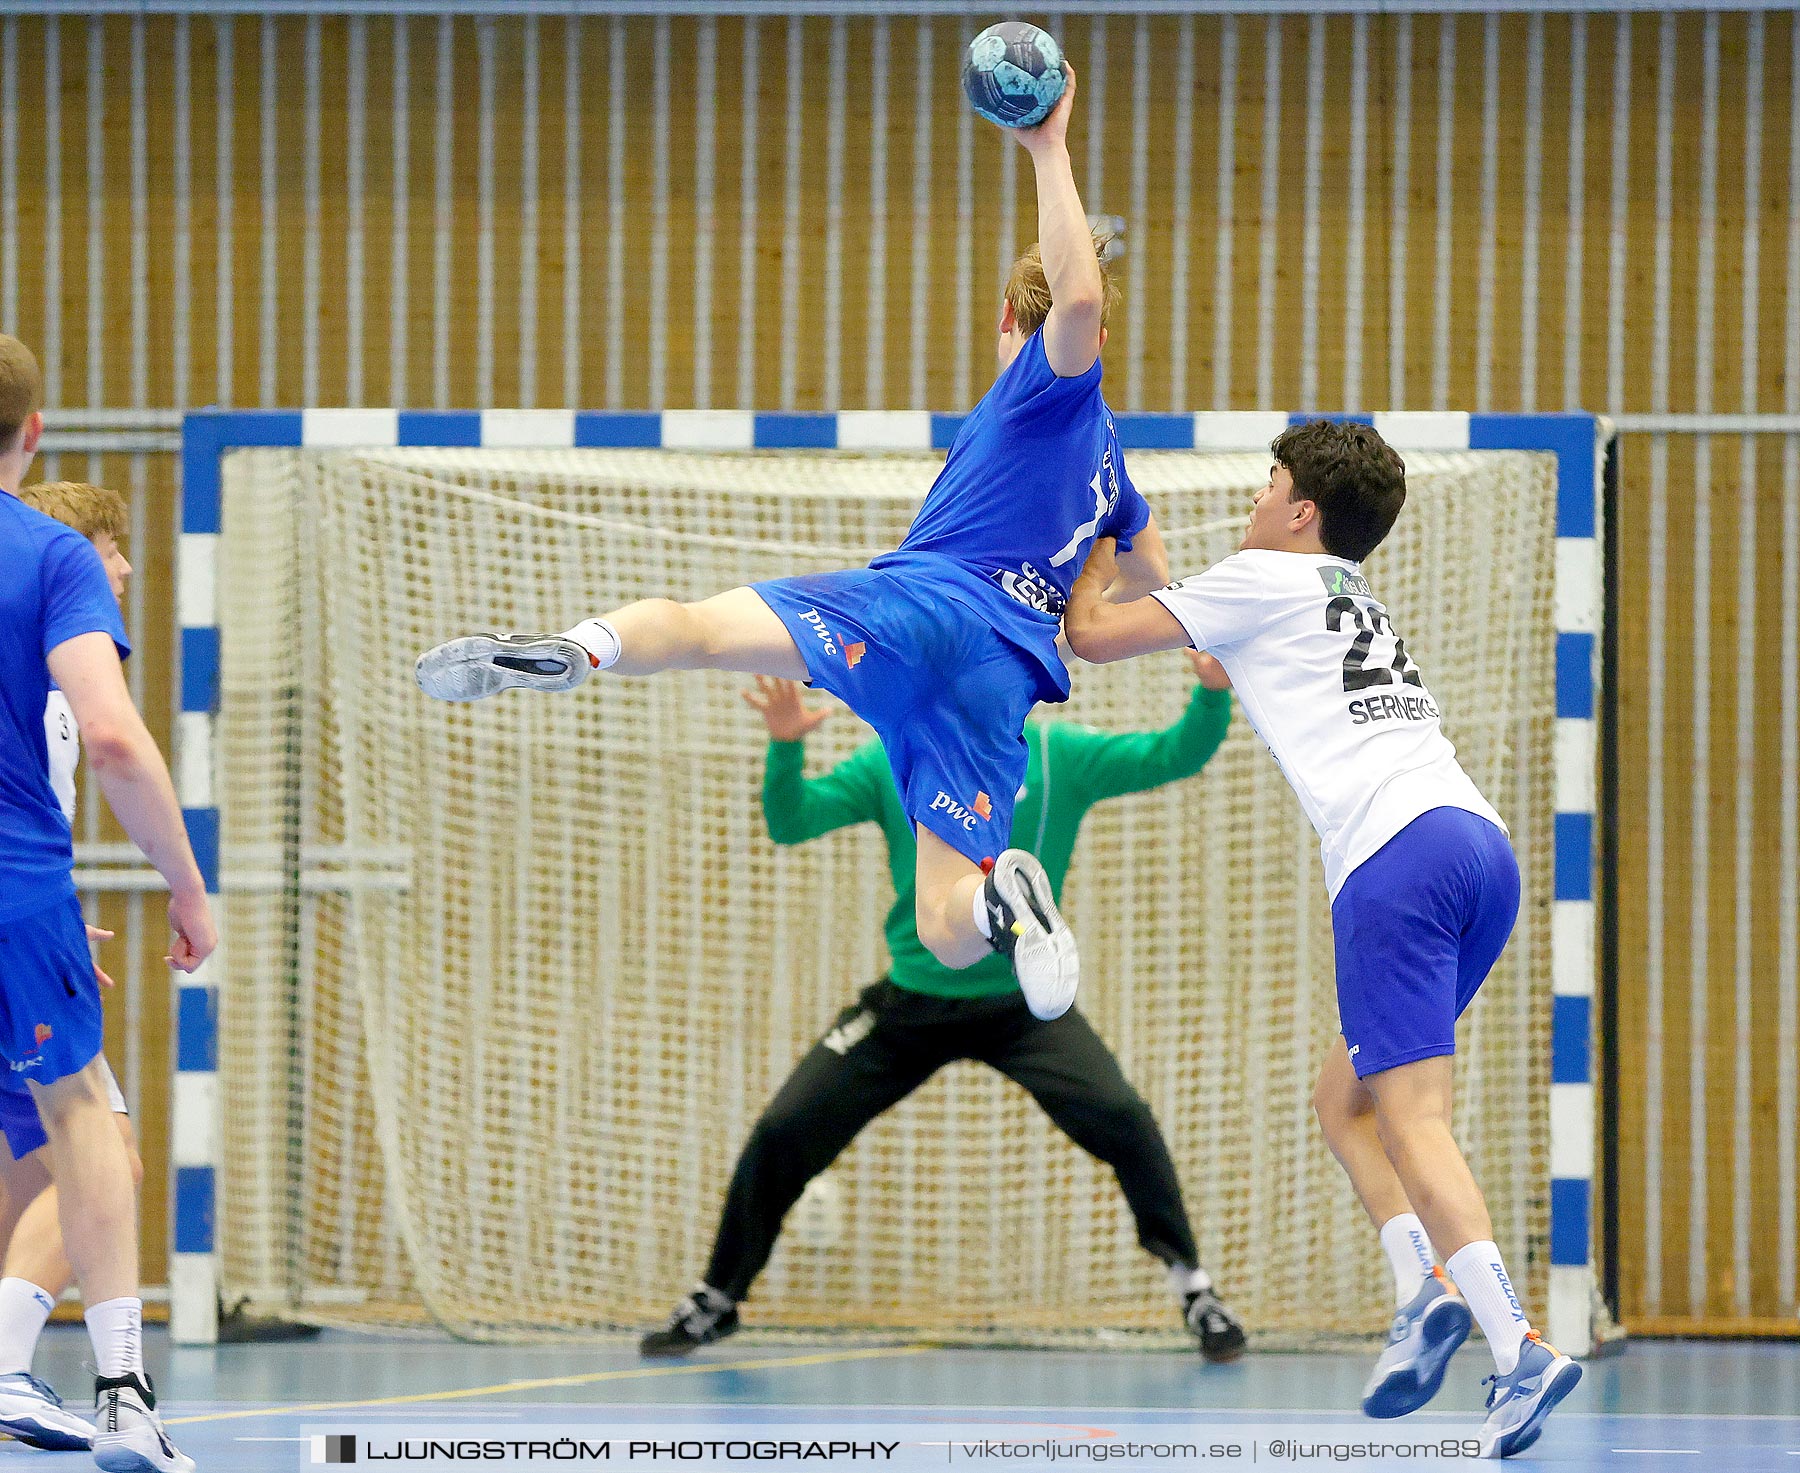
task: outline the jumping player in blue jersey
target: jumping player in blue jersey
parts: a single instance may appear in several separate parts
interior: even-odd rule
[[[1066,134],[1076,89],[1072,69],[1063,98],[1043,124],[1012,132],[1035,164],[1040,240],[1012,269],[998,325],[999,377],[966,420],[904,543],[861,569],[757,583],[692,603],[646,599],[553,636],[470,635],[421,655],[416,676],[425,691],[445,700],[473,701],[512,687],[567,691],[597,669],[623,674],[706,668],[806,681],[839,697],[877,730],[918,836],[917,919],[920,940],[944,966],[965,969],[996,950],[1009,954],[1028,1005],[1039,1018],[1057,1018],[1072,1004],[1079,979],[1078,951],[1036,858],[1004,846],[1026,765],[1025,718],[1036,701],[1066,701],[1070,681],[1056,644],[1063,607],[1095,537],[1116,538],[1119,576],[1111,598],[1134,599],[1167,582],[1167,559],[1149,507],[1129,480],[1100,381],[1110,284],[1073,180]]]
[[[44,714],[52,684],[61,690],[88,749],[90,765],[117,820],[170,885],[171,965],[194,971],[217,944],[208,902],[167,769],[129,694],[119,662],[128,649],[119,609],[99,554],[86,537],[19,500],[18,491],[42,435],[41,380],[34,357],[18,340],[0,334],[0,1062],[30,1090],[43,1131],[48,1170],[58,1190],[62,1241],[82,1289],[97,1364],[94,1461],[110,1473],[191,1473],[195,1466],[166,1437],[143,1361],[133,1175],[106,1090],[99,986],[72,877],[72,833],[51,786]]]

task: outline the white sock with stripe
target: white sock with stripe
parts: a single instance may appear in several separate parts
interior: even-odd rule
[[[1489,1240],[1470,1243],[1451,1256],[1446,1266],[1450,1276],[1464,1295],[1493,1352],[1498,1373],[1509,1374],[1517,1365],[1521,1346],[1530,1326],[1507,1275],[1497,1246]]]
[[[41,1287],[25,1279],[11,1276],[0,1279],[0,1374],[11,1374],[29,1371],[40,1334],[54,1306],[54,1297]]]
[[[1393,1271],[1396,1307],[1404,1307],[1416,1296],[1425,1279],[1430,1276],[1435,1265],[1435,1256],[1421,1220],[1414,1213],[1404,1213],[1391,1218],[1380,1227],[1379,1236]]]
[[[588,652],[594,663],[595,668],[604,669],[614,664],[620,656],[622,649],[621,641],[615,629],[603,619],[587,619],[568,630],[562,637],[574,641]]]

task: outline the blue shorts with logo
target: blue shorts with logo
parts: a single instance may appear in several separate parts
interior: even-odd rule
[[[5,1064],[8,1083],[22,1087],[27,1081],[48,1084],[82,1070],[100,1051],[102,1042],[101,1000],[79,902],[72,894],[38,911],[0,923],[0,1061]]]
[[[1505,948],[1520,907],[1520,875],[1507,835],[1487,819],[1463,809],[1442,806],[1416,818],[1348,876],[1332,904],[1337,993],[1342,1029],[1358,1079],[1423,1058],[1455,1053],[1455,1025]]]
[[[873,727],[881,739],[908,816],[977,864],[996,857],[1009,842],[1013,805],[1026,771],[1025,719],[1037,699],[1040,676],[1034,659],[999,635],[985,619],[917,578],[890,571],[860,569],[757,583],[752,588],[784,622],[806,661],[811,685],[835,695]]]

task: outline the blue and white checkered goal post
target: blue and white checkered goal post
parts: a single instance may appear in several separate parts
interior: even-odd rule
[[[1551,1204],[1550,1340],[1572,1353],[1585,1354],[1593,1345],[1595,1124],[1592,1009],[1596,968],[1596,725],[1602,604],[1599,479],[1611,427],[1589,414],[1394,413],[1346,416],[1372,423],[1400,450],[1510,449],[1557,455],[1555,836],[1552,1057],[1550,1114]],[[251,447],[419,447],[947,450],[962,416],[921,411],[850,411],[834,414],[732,411],[588,412],[567,410],[407,411],[372,409],[314,409],[282,412],[201,411],[186,416],[183,446],[183,528],[178,562],[181,677],[178,778],[181,799],[208,890],[217,893],[219,819],[213,796],[213,720],[218,698],[219,646],[213,580],[221,511],[220,459],[229,450]],[[178,990],[173,1143],[173,1253],[170,1272],[172,1329],[178,1343],[208,1343],[217,1338],[216,1177],[220,1156],[216,978],[228,963],[230,937],[225,934],[218,954]],[[1262,450],[1287,425],[1313,416],[1258,412],[1117,415],[1119,436],[1126,449]]]

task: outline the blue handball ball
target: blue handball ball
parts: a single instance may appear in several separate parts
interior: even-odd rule
[[[1005,21],[985,29],[971,42],[962,75],[964,90],[976,112],[993,123],[1010,128],[1032,127],[1042,122],[1061,98],[1065,85],[1062,54],[1055,40],[1043,30],[1026,22]]]

